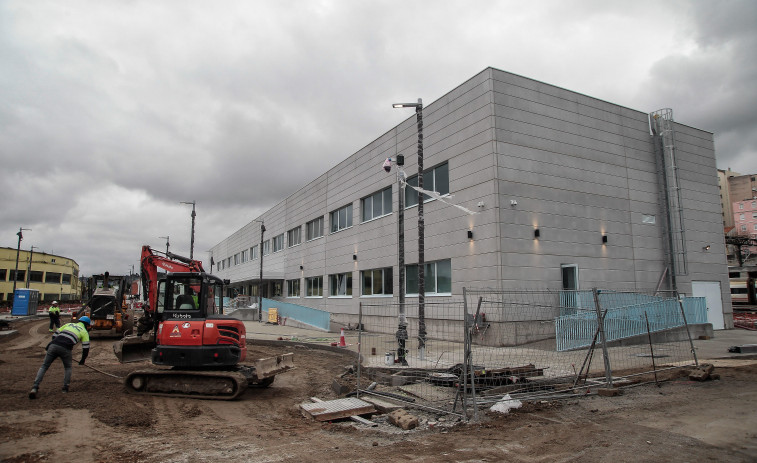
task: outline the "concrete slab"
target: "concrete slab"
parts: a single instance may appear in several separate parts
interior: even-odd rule
[[[303,415],[314,419],[318,421],[327,421],[344,418],[356,415],[375,413],[376,410],[372,404],[356,398],[346,398],[314,403],[304,403],[300,404],[300,409]]]

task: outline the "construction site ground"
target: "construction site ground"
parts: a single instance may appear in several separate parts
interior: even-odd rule
[[[479,422],[465,422],[408,408],[421,419],[418,427],[407,432],[389,424],[384,416],[371,417],[378,426],[371,427],[348,420],[321,423],[304,417],[297,406],[313,397],[326,400],[339,398],[330,385],[355,359],[348,353],[294,345],[256,345],[254,340],[310,340],[314,345],[336,342],[340,335],[247,322],[250,360],[294,351],[296,369],[278,376],[270,388],[249,388],[238,401],[199,400],[128,395],[119,378],[149,363],[118,364],[113,354],[110,339],[94,340],[86,366],[74,365],[70,393],[61,393],[63,369],[59,360],[49,369],[36,400],[27,397],[49,338],[46,318],[29,317],[10,320],[12,330],[0,335],[0,459],[4,462],[88,461],[107,462],[202,462],[243,461],[247,462],[408,461],[422,462],[537,461],[655,461],[679,462],[702,461],[735,462],[757,461],[757,354],[729,354],[728,345],[757,344],[757,332],[738,330],[716,332],[716,339],[695,342],[700,362],[712,362],[720,379],[696,383],[683,376],[657,386],[653,383],[630,388],[618,397],[590,396],[568,400],[528,403],[506,415],[482,411]],[[356,337],[349,333],[346,340],[354,346]]]

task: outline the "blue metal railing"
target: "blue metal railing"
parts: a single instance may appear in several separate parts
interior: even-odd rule
[[[285,302],[263,298],[262,305],[264,314],[263,319],[267,321],[267,315],[270,308],[277,308],[278,315],[283,318],[285,317],[323,330],[328,331],[330,327],[330,314],[329,312]]]
[[[604,301],[608,306],[603,305],[602,293],[598,293],[602,311],[607,310],[604,323],[605,338],[608,342],[641,335],[647,333],[647,317],[649,321],[649,332],[657,332],[683,326],[685,325],[677,299],[673,298],[663,298],[641,295],[634,297],[633,293],[624,293],[620,298],[618,293],[610,293],[612,297],[605,296]],[[590,346],[597,331],[597,316],[592,301],[590,308],[587,304],[580,308],[574,308],[574,313],[560,316],[555,319],[556,341],[558,351],[563,351]],[[683,310],[688,324],[706,323],[707,319],[705,298],[690,297],[682,299]],[[586,293],[572,299],[574,301],[585,303]],[[626,306],[616,306],[622,302],[636,302],[642,300],[648,301]],[[568,296],[574,296],[577,292],[571,292]]]

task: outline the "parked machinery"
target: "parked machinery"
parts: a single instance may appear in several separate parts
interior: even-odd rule
[[[100,275],[94,275],[88,279],[86,292],[87,300],[79,310],[72,315],[73,322],[86,315],[91,319],[92,335],[115,336],[119,337],[131,334],[134,326],[134,314],[127,300],[127,278],[123,276],[114,276],[106,272]]]
[[[268,386],[273,382],[275,375],[293,368],[293,353],[246,363],[246,331],[243,322],[223,314],[223,288],[228,282],[204,272],[201,263],[172,253],[161,254],[143,245],[141,263],[142,282],[147,299],[143,308],[145,313],[138,321],[137,335],[129,336],[114,344],[114,351],[120,362],[127,362],[150,358],[153,364],[173,368],[141,370],[130,373],[125,380],[126,389],[133,393],[200,398],[231,399],[238,397],[250,385]],[[169,271],[162,277],[158,277],[158,267]]]

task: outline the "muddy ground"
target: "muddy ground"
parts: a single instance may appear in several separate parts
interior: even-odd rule
[[[684,377],[664,383],[660,389],[653,384],[630,388],[620,397],[593,396],[563,401],[530,403],[507,415],[484,413],[480,422],[467,424],[411,410],[422,418],[419,428],[404,432],[376,416],[379,427],[369,428],[350,422],[319,423],[303,417],[296,406],[314,396],[325,400],[337,398],[329,386],[352,360],[337,353],[293,346],[250,346],[250,359],[294,351],[297,369],[277,377],[270,389],[248,389],[239,401],[219,401],[137,396],[126,394],[120,380],[75,364],[70,394],[61,394],[63,370],[59,361],[48,371],[36,401],[27,397],[49,337],[46,320],[14,324],[19,333],[0,337],[0,459],[5,462],[159,462],[396,461],[437,462],[509,461],[522,462],[545,461],[656,461],[679,462],[702,461],[735,462],[757,461],[757,368],[754,364],[716,370],[721,380],[693,383]],[[117,364],[108,340],[93,341],[87,365],[120,377],[145,364]],[[438,422],[432,429],[427,422]]]

